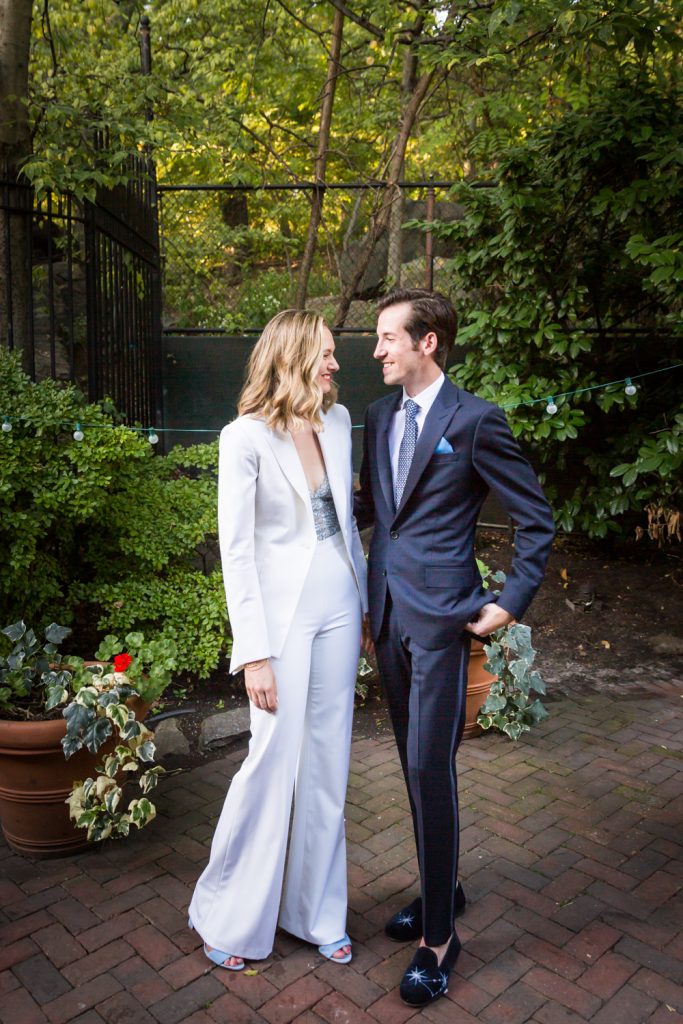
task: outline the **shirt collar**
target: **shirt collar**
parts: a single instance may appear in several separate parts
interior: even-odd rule
[[[401,408],[403,409],[407,400],[412,397],[413,400],[425,414],[428,413],[444,381],[444,375],[442,371],[439,376],[426,388],[418,394],[414,396],[408,396],[404,387]]]

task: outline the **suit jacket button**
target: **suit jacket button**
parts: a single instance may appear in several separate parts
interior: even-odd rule
[[[395,531],[391,531],[390,535],[391,539],[398,539],[399,535],[398,531],[393,530]]]
[[[387,576],[387,570],[385,569],[386,570],[382,570],[382,576],[385,577]]]

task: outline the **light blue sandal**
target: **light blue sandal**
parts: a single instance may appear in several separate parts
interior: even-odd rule
[[[333,963],[342,965],[350,962],[352,958],[351,952],[339,958],[332,955],[346,945],[351,945],[351,941],[346,933],[340,940],[329,944],[318,947],[320,953],[327,959]]]
[[[205,956],[217,966],[230,971],[242,971],[245,967],[245,961],[240,957],[242,962],[235,965],[230,965],[224,962],[238,956],[235,954],[229,954],[215,948],[208,949],[205,942],[203,947]]]

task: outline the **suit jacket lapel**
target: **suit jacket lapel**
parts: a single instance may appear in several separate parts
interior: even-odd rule
[[[376,429],[376,461],[381,487],[388,508],[393,514],[394,506],[393,480],[389,444],[389,433],[394,415],[400,406],[402,399],[402,391],[398,391],[394,402],[388,401],[382,406],[378,415]]]
[[[310,506],[310,500],[306,478],[299,456],[289,433],[281,433],[265,428],[268,443],[284,475],[304,503]]]
[[[438,443],[460,403],[458,389],[446,377],[426,418],[419,436],[399,507],[396,511],[397,515],[401,512],[430,460]]]

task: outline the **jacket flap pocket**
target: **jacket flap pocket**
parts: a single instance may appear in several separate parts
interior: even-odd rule
[[[459,592],[471,590],[474,586],[472,569],[468,566],[456,566],[434,565],[424,567],[424,586],[431,588],[448,588]]]

